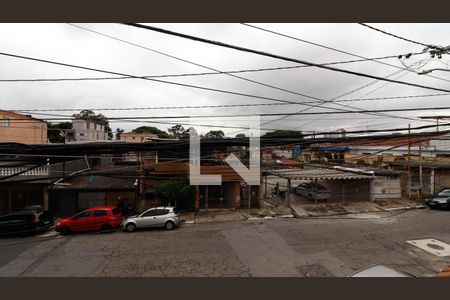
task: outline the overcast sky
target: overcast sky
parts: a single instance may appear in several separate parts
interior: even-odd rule
[[[226,115],[272,112],[296,112],[308,107],[300,105],[285,105],[250,107],[122,111],[103,111],[95,108],[149,107],[265,103],[275,103],[271,101],[207,91],[138,79],[118,80],[55,82],[0,82],[0,109],[13,110],[56,108],[90,108],[109,117],[137,116]],[[65,24],[0,24],[0,52],[26,56],[140,76],[209,72],[204,68],[187,63]],[[179,38],[159,33],[118,24],[76,24],[84,27],[189,61],[223,71],[290,66],[297,64]],[[254,24],[264,28],[365,57],[377,57],[422,51],[423,47],[379,33],[357,24]],[[239,24],[150,24],[163,28],[223,42],[317,63],[352,60],[356,57],[265,32]],[[331,99],[372,82],[372,79],[310,67],[295,69],[246,73],[240,76],[296,92],[327,100]],[[326,115],[292,116],[276,122],[277,117],[262,117],[262,128],[294,129],[303,131],[345,129],[375,129],[404,126],[407,120],[363,114],[339,115]],[[101,73],[24,60],[0,55],[0,79],[67,78],[112,76]],[[161,78],[164,80],[298,102],[315,101],[305,97],[259,85],[221,74],[200,76]],[[334,66],[340,68],[395,79],[450,90],[450,72],[436,71],[430,74],[446,80],[428,77],[370,61]],[[450,45],[450,24],[372,24],[377,28],[427,44]],[[378,82],[341,98],[348,99],[400,96],[442,93],[436,91],[384,82]],[[406,108],[448,106],[448,96],[356,102],[342,102],[347,105],[367,109]],[[246,117],[220,118],[210,117],[193,121],[202,124],[234,126],[246,126]],[[110,122],[114,132],[119,127],[129,131],[141,125],[155,126],[165,131],[171,125],[150,123]],[[419,115],[450,114],[447,110],[435,112],[403,112],[390,114],[415,118]],[[445,68],[449,56],[433,60],[420,70],[436,67]],[[430,58],[428,54],[411,57],[410,63]],[[395,58],[382,61],[401,67],[400,61]],[[234,136],[239,129],[223,129],[227,134]],[[410,121],[412,126],[429,124],[422,121]],[[51,117],[32,113],[34,117],[46,119]],[[207,132],[210,128],[195,126],[201,132]],[[76,112],[49,112],[67,115]],[[308,112],[325,110],[320,108],[312,108]],[[328,103],[329,107],[342,108]],[[164,122],[178,122],[172,119]],[[177,120],[183,123],[188,120]]]

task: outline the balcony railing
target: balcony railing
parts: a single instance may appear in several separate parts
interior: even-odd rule
[[[21,176],[48,176],[49,174],[49,170],[48,166],[41,166],[28,171],[25,171],[30,168],[31,167],[16,167],[4,168],[0,168],[0,176],[8,176],[16,174],[21,173],[18,175]]]

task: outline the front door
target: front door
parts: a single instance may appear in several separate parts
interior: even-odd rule
[[[143,214],[138,220],[138,226],[143,227],[150,227],[155,226],[158,220],[159,209],[151,209]]]
[[[89,223],[91,212],[92,211],[85,211],[78,214],[72,218],[71,226],[70,227],[71,231],[75,231],[73,232],[80,231],[84,231],[89,230]]]
[[[89,221],[90,225],[89,223],[90,230],[100,230],[104,224],[108,222],[107,211],[105,210],[94,210],[91,217]]]

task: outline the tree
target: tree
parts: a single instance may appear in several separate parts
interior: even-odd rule
[[[210,139],[220,139],[224,138],[224,132],[220,130],[212,130],[207,133],[206,132],[205,138]]]
[[[182,179],[178,180],[175,179],[171,180],[167,180],[155,186],[155,190],[159,198],[167,205],[172,205],[176,207],[181,207],[184,201],[186,203],[192,202],[195,196],[195,190],[194,186],[189,185],[189,184],[186,180]]]
[[[86,110],[81,110],[80,113],[71,115],[76,119],[80,119],[94,122],[98,124],[103,125],[105,126],[105,130],[108,134],[108,139],[112,139],[113,137],[112,129],[110,128],[108,118],[102,114],[95,114],[92,110],[88,110],[84,109]]]
[[[241,133],[239,134],[238,135],[237,133],[236,138],[245,138],[246,137],[245,134]]]
[[[287,130],[276,130],[274,131],[268,132],[263,135],[262,137],[290,137],[303,138],[303,135],[301,131]]]
[[[116,140],[120,140],[121,134],[124,133],[124,129],[117,128],[116,131]]]
[[[133,132],[138,133],[149,133],[156,134],[158,137],[163,138],[169,138],[169,137],[168,133],[159,129],[155,127],[149,126],[141,126],[137,128],[132,130]]]
[[[172,136],[179,139],[189,137],[189,135],[190,129],[185,129],[182,125],[178,124],[177,124],[168,129],[168,131],[170,134]]]
[[[64,143],[66,134],[66,129],[72,129],[72,123],[70,122],[60,122],[62,123],[57,123],[55,124],[49,123],[47,127],[47,135],[50,142],[51,143]]]

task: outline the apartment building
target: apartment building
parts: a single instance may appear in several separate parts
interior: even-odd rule
[[[30,115],[26,115],[4,110],[0,110],[0,142],[14,142],[26,144],[43,144],[47,143],[47,123],[42,120],[34,118]]]

